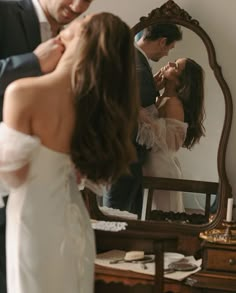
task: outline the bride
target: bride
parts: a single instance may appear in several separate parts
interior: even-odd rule
[[[204,134],[204,129],[203,125],[204,113],[203,72],[201,66],[191,59],[187,58],[182,58],[169,63],[161,69],[161,75],[163,76],[165,85],[163,94],[158,99],[157,103],[141,111],[137,142],[150,148],[151,150],[143,167],[143,174],[147,176],[173,178],[182,178],[181,167],[177,157],[178,150],[182,147],[190,149],[197,143]],[[156,190],[153,195],[152,209],[155,209],[164,211],[183,212],[184,208],[182,194],[181,192],[172,191]]]
[[[85,17],[81,20],[75,20],[59,34],[58,41],[66,48],[55,70],[45,76],[21,79],[12,83],[7,89],[4,100],[4,119],[0,126],[0,177],[10,190],[10,194],[7,207],[7,281],[8,293],[93,293],[95,246],[94,237],[88,214],[77,186],[75,168],[79,169],[81,175],[97,183],[113,181],[128,170],[128,165],[136,158],[131,139],[139,105],[136,93],[136,80],[135,76],[133,38],[127,25],[119,18],[109,13],[101,13]]]

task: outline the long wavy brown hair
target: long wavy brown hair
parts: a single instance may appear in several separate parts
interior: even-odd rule
[[[94,14],[87,23],[83,24],[80,43],[78,49],[78,57],[73,76],[73,81],[75,92],[75,97],[74,101],[76,114],[76,121],[71,143],[71,154],[73,162],[83,175],[95,182],[112,182],[128,171],[129,164],[136,160],[136,154],[132,140],[134,130],[138,115],[139,103],[139,98],[137,95],[136,75],[134,61],[134,41],[129,27],[118,17],[109,13]]]
[[[203,123],[205,117],[204,102],[204,72],[201,66],[193,60],[189,58],[186,59],[185,67],[181,73],[179,77],[179,84],[177,88],[177,93],[179,98],[182,102],[184,110],[184,120],[188,125],[186,137],[184,142],[183,147],[190,149],[199,141],[201,137],[205,135],[205,129]]]

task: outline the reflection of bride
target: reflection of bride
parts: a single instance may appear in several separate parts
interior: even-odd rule
[[[138,130],[137,140],[140,144],[145,145],[151,149],[143,168],[143,174],[146,176],[176,178],[181,178],[182,174],[179,162],[176,155],[178,150],[181,146],[191,149],[195,143],[199,142],[202,135],[204,135],[204,128],[202,124],[204,115],[203,98],[203,71],[201,67],[191,59],[179,59],[175,62],[169,63],[161,70],[165,81],[165,88],[163,94],[158,100],[156,106],[151,106],[142,110],[140,115],[139,132]],[[183,212],[184,208],[182,194],[181,192],[173,191],[156,190],[153,195],[152,209],[156,209],[166,211]]]

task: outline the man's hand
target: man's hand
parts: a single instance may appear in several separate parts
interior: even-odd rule
[[[33,52],[36,56],[38,58],[42,73],[48,73],[54,70],[56,67],[65,49],[59,38],[54,38],[40,44]]]
[[[164,88],[165,86],[165,80],[162,68],[160,71],[159,71],[153,76],[156,83],[156,86],[157,90],[160,90]]]

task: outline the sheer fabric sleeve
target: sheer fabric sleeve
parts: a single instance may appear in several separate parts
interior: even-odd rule
[[[30,162],[33,153],[40,144],[40,140],[38,138],[22,133],[11,128],[2,122],[0,124],[0,190],[3,185],[6,189],[6,185],[1,178],[1,174],[3,175],[5,172],[4,179],[7,172],[10,176],[11,171],[15,171],[26,165],[26,164]]]
[[[155,151],[161,150],[167,152],[177,152],[179,148],[183,145],[186,135],[188,124],[175,119],[165,118],[161,118],[153,117],[153,115],[149,115],[150,120],[148,123],[147,119],[143,120],[144,121],[139,121],[138,133],[136,139],[138,143],[142,145],[146,145],[147,148],[151,148]]]

